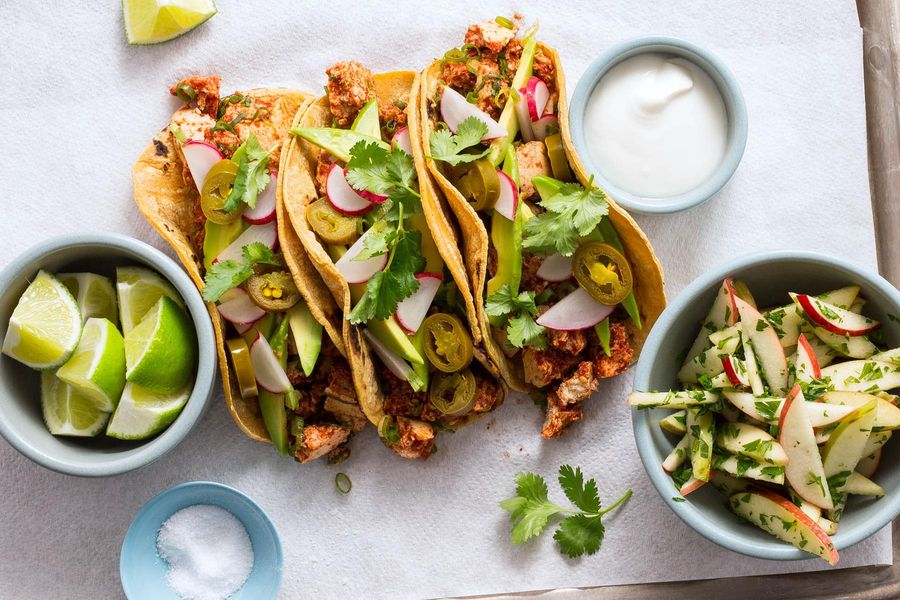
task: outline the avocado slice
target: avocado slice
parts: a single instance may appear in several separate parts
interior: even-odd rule
[[[338,159],[345,162],[350,161],[350,149],[360,141],[376,144],[388,151],[390,146],[380,139],[361,133],[349,130],[334,128],[292,128],[291,133],[325,150]]]
[[[525,222],[527,218],[523,210],[525,204],[520,202],[516,215],[516,219],[512,221],[499,215],[494,215],[491,221],[491,238],[497,254],[497,271],[494,277],[487,282],[487,295],[493,294],[503,286],[509,284],[513,294],[518,293],[522,272],[522,236]],[[516,153],[513,147],[509,145],[503,165],[503,171],[509,175],[518,186],[518,169]],[[499,322],[494,325],[499,326]]]
[[[351,125],[351,131],[369,136],[376,139],[381,139],[381,131],[377,101],[378,100],[373,98],[362,107]]]
[[[274,394],[263,389],[260,389],[258,399],[261,411],[261,415],[272,442],[276,449],[283,455],[288,455],[288,430],[286,409],[284,401],[284,396],[280,394]]]
[[[313,316],[305,302],[301,301],[288,310],[287,316],[302,368],[307,377],[311,376],[321,350],[323,327]]]
[[[429,379],[429,367],[427,363],[418,363],[412,362],[411,366],[415,374],[419,376],[413,387],[416,391],[423,391],[428,389]],[[424,355],[424,336],[425,328],[421,326],[414,336],[409,336],[410,340],[420,355]],[[413,380],[409,382],[413,385]]]
[[[203,260],[204,266],[207,271],[212,267],[213,261],[224,249],[240,236],[248,226],[242,219],[238,219],[229,224],[223,225],[207,220],[204,225],[205,233],[203,245]]]
[[[413,228],[419,231],[421,235],[421,251],[422,255],[426,260],[425,271],[439,274],[443,274],[444,266],[444,262],[439,252],[431,232],[428,227],[426,219],[424,214],[421,213],[408,216],[408,224]]]
[[[381,321],[373,319],[365,324],[369,331],[374,335],[393,352],[414,364],[425,364],[425,360],[410,340],[406,333],[392,317]],[[365,291],[365,284],[349,284],[351,296],[354,303],[358,301]]]
[[[243,336],[249,347],[256,338],[257,331],[263,335],[267,340],[272,334],[275,323],[274,313],[266,313],[266,315],[261,318],[255,323],[253,327],[243,334]]]
[[[519,126],[515,111],[515,107],[511,95],[499,117],[498,122],[507,132],[506,136],[495,141],[488,157],[495,166],[505,159],[507,148],[510,148],[519,130]],[[533,66],[536,49],[536,40],[532,36],[524,41],[520,61],[510,87],[516,93],[525,86],[528,80],[533,75]]]

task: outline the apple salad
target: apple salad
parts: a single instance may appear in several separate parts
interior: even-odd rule
[[[900,347],[885,351],[877,346],[880,323],[863,315],[865,302],[858,286],[849,286],[818,295],[791,293],[789,304],[760,311],[748,287],[742,282],[726,278],[677,377],[683,389],[664,392],[632,392],[628,403],[640,409],[665,408],[675,411],[659,421],[660,428],[681,438],[661,465],[670,474],[682,501],[689,494],[709,482],[728,497],[728,506],[737,515],[777,537],[834,564],[839,556],[829,537],[836,532],[849,495],[880,497],[886,492],[874,481],[883,446],[900,425],[899,397],[890,393],[900,386]]]

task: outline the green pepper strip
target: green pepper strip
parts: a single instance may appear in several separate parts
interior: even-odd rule
[[[282,455],[288,455],[289,451],[288,444],[289,434],[284,394],[274,394],[261,388],[258,399],[263,419],[273,444]],[[289,322],[288,318],[282,318],[277,328],[268,340],[273,351],[278,358],[282,368],[286,368],[287,358],[287,338]]]
[[[611,357],[610,336],[610,328],[609,319],[607,318],[594,326],[596,334],[598,335],[600,342],[606,356]]]

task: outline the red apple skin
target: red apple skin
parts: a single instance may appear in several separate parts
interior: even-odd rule
[[[810,360],[813,371],[812,376],[817,379],[821,377],[821,370],[816,358],[816,356],[810,344],[805,335],[801,333],[798,339],[798,345],[802,346]],[[818,401],[822,401],[821,396]]]
[[[829,537],[819,525],[815,522],[798,507],[787,499],[765,488],[759,488],[753,492],[765,497],[793,514],[799,522],[808,528],[822,543],[826,550],[826,554],[822,557],[831,565],[837,564],[839,558],[838,553]]]
[[[778,441],[781,443],[781,434],[784,428],[784,420],[790,406],[798,395],[801,395],[801,390],[799,385],[795,384],[783,403],[778,423],[779,431]]]
[[[880,327],[880,322],[875,322],[870,326],[862,329],[856,330],[845,329],[831,322],[818,312],[809,296],[804,294],[799,294],[796,298],[807,317],[816,324],[829,331],[836,334],[853,336],[864,335]]]
[[[729,380],[735,388],[743,388],[744,386],[737,374],[735,370],[730,356],[723,356],[722,361],[724,370]]]
[[[722,284],[727,288],[731,307],[730,316],[728,320],[728,325],[734,325],[739,321],[737,305],[735,301],[736,295],[733,285],[733,277],[726,277]]]
[[[694,491],[695,491],[707,483],[706,481],[699,480],[695,480],[684,485],[679,491],[682,496],[686,496]],[[713,472],[710,472],[710,477],[712,477]]]

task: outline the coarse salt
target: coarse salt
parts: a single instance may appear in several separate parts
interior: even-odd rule
[[[241,588],[251,573],[254,561],[252,544],[244,525],[231,513],[218,506],[199,504],[179,510],[163,523],[157,536],[157,549],[160,557],[168,563],[167,584],[184,600],[224,600]]]

